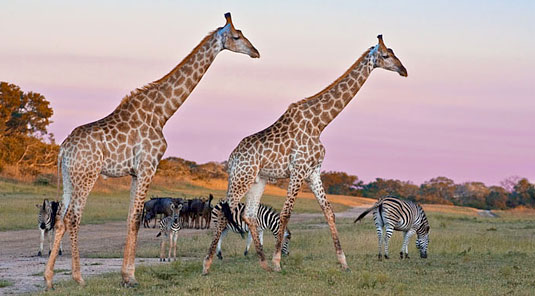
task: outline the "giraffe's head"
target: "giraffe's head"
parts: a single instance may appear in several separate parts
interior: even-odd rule
[[[259,52],[243,34],[240,30],[235,29],[234,25],[233,25],[230,13],[226,13],[225,16],[226,20],[226,24],[222,27],[217,29],[216,33],[223,49],[227,49],[234,52],[246,54],[253,58],[259,58],[260,56]]]
[[[382,35],[378,35],[378,44],[370,49],[370,54],[374,61],[374,67],[377,67],[392,71],[399,73],[402,77],[407,77],[407,72],[406,68],[402,65],[401,61],[396,57],[392,49],[386,47],[382,39]]]

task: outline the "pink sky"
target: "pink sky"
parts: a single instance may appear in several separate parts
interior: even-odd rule
[[[318,1],[271,1],[265,4],[242,2],[167,3],[93,2],[81,6],[63,2],[24,1],[4,4],[0,13],[0,26],[3,37],[0,49],[0,80],[18,84],[23,90],[40,92],[50,101],[55,112],[50,128],[59,143],[77,126],[106,116],[133,89],[160,78],[182,60],[208,32],[224,24],[223,12],[232,11],[235,26],[243,31],[262,54],[259,60],[228,52],[221,53],[191,96],[168,123],[164,130],[169,146],[166,156],[177,156],[200,162],[225,160],[240,140],[274,122],[290,103],[316,93],[338,77],[369,47],[376,43],[375,35],[382,33],[387,46],[392,48],[408,70],[408,79],[384,70],[375,70],[357,96],[321,136],[328,152],[322,169],[347,171],[366,181],[379,177],[413,181],[419,183],[440,175],[450,177],[457,182],[480,181],[492,185],[513,174],[535,180],[535,79],[531,72],[535,65],[534,19],[535,5],[529,1],[501,2],[476,1],[466,4],[414,1],[400,3],[348,2],[325,3]]]

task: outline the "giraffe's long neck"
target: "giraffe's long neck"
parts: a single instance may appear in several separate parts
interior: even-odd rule
[[[185,58],[169,73],[162,78],[152,83],[148,86],[129,95],[116,110],[124,109],[131,110],[128,106],[134,104],[139,108],[151,115],[152,119],[149,125],[162,128],[170,117],[174,114],[192,92],[214,60],[219,52],[223,49],[216,30],[203,39],[193,50],[189,55]]]
[[[373,48],[366,51],[344,74],[323,90],[314,96],[307,98],[298,103],[301,108],[308,119],[321,131],[344,109],[360,89],[367,79],[374,67],[374,55]]]

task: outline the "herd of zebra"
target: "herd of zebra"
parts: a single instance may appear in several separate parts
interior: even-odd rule
[[[246,204],[240,203],[233,211],[224,200],[212,207],[213,196],[210,194],[208,198],[183,199],[179,198],[153,198],[145,203],[143,214],[144,227],[149,227],[150,220],[154,219],[156,224],[157,215],[163,216],[159,222],[159,232],[156,237],[161,237],[160,250],[160,261],[166,261],[165,254],[165,242],[169,239],[169,246],[167,260],[171,261],[171,252],[176,261],[176,247],[179,231],[183,228],[209,228],[211,222],[217,225],[217,220],[222,211],[228,222],[217,245],[217,257],[222,260],[221,243],[229,230],[241,234],[248,233],[244,255],[248,254],[252,239],[250,232],[243,218]],[[384,242],[384,258],[389,260],[389,242],[394,230],[403,232],[404,237],[400,255],[401,259],[408,259],[408,242],[413,235],[417,234],[416,246],[420,253],[420,258],[427,258],[427,251],[429,243],[429,234],[430,226],[424,211],[420,205],[414,202],[403,200],[393,196],[387,196],[380,199],[371,207],[367,209],[355,219],[356,223],[372,211],[378,238],[378,260],[383,259],[382,251]],[[50,232],[54,235],[55,218],[61,206],[59,202],[46,200],[35,206],[39,208],[38,221],[41,237],[38,255],[42,257],[44,238]],[[257,222],[261,244],[263,244],[263,231],[267,229],[276,237],[279,233],[280,221],[279,213],[268,206],[261,204],[258,210]],[[291,236],[290,230],[285,228],[282,253],[288,255]],[[58,254],[62,254],[61,246]]]

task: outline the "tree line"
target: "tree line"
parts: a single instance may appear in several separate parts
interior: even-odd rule
[[[467,182],[456,184],[453,180],[442,176],[430,179],[419,185],[406,181],[378,178],[368,183],[359,180],[357,176],[347,174],[343,172],[322,172],[322,179],[326,192],[330,194],[339,194],[368,197],[377,199],[383,196],[392,195],[414,201],[425,203],[443,204],[473,207],[483,209],[505,209],[520,206],[535,208],[535,185],[530,183],[528,179],[514,176],[503,180],[499,186],[493,186],[487,187],[483,182]]]
[[[487,186],[480,182],[467,182],[458,184],[446,177],[437,177],[418,185],[405,181],[379,178],[366,184],[356,176],[341,172],[322,172],[322,180],[327,193],[378,198],[387,195],[392,195],[419,202],[469,206],[484,209],[505,209],[520,206],[535,207],[535,186],[525,178],[511,177],[506,179],[498,186]],[[54,112],[45,97],[39,93],[22,91],[19,86],[5,82],[0,82],[0,173],[8,166],[23,175],[39,176],[45,172],[54,177],[51,173],[55,171],[59,146],[55,143],[54,135],[47,130]],[[196,179],[227,179],[225,163],[212,162],[201,164],[175,157],[169,157],[160,162],[157,174],[170,178],[185,177]],[[278,180],[275,185],[285,188],[288,180]],[[53,183],[51,179],[43,183]]]

